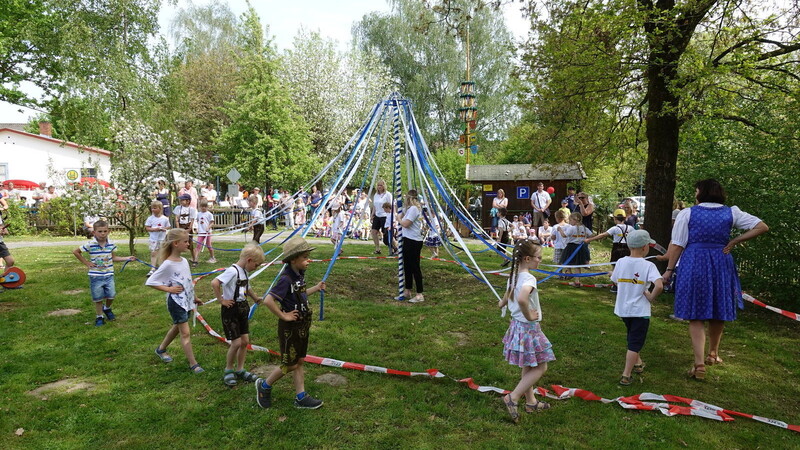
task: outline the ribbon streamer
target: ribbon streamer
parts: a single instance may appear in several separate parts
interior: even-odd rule
[[[760,306],[794,320],[800,321],[800,314],[788,311],[775,307],[766,304],[762,302],[743,292],[741,297],[745,300],[758,306]]]

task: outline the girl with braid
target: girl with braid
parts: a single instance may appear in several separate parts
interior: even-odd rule
[[[504,298],[497,305],[502,308],[507,305],[512,316],[509,327],[503,339],[505,359],[511,364],[521,367],[521,379],[513,391],[502,398],[513,423],[517,423],[519,419],[518,403],[525,396],[525,412],[537,412],[551,408],[548,403],[537,400],[534,394],[533,387],[547,370],[547,362],[555,360],[551,343],[541,330],[540,323],[542,316],[538,295],[536,278],[529,271],[538,268],[542,255],[541,245],[531,240],[522,240],[514,247],[511,273]]]

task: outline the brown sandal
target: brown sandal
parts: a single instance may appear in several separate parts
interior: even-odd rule
[[[518,423],[519,419],[518,404],[513,402],[510,397],[510,394],[508,394],[502,398],[502,399],[511,419],[514,424]]]
[[[686,374],[691,378],[699,380],[704,380],[706,374],[705,365],[703,364],[697,364],[692,367]]]
[[[722,364],[723,360],[717,355],[714,355],[710,354],[706,357],[705,362],[706,365]]]
[[[536,403],[530,404],[525,404],[525,412],[527,413],[540,412],[551,408],[551,406],[548,402],[538,401]]]

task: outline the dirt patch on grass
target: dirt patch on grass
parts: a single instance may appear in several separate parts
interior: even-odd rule
[[[46,400],[51,395],[70,393],[83,390],[90,391],[96,388],[94,384],[75,378],[69,378],[45,384],[26,393],[37,397],[42,400]]]
[[[250,371],[255,374],[261,377],[265,378],[272,372],[280,366],[276,365],[266,364],[267,365],[262,365],[254,367]]]
[[[84,289],[72,289],[74,290],[70,290],[62,291],[62,294],[69,295],[75,295],[80,294],[86,292],[86,290]]]
[[[337,387],[346,386],[348,382],[344,376],[332,373],[328,373],[321,375],[315,379],[315,382],[320,383],[327,384],[331,386]]]
[[[6,303],[0,302],[0,312],[10,311],[15,309],[21,306],[21,304],[17,303]]]
[[[450,332],[448,333],[456,339],[456,346],[466,346],[469,342],[468,336],[464,333],[460,332]]]
[[[74,309],[57,309],[59,310],[52,311],[47,315],[50,316],[69,316],[76,315],[82,312],[80,311],[82,310]]]

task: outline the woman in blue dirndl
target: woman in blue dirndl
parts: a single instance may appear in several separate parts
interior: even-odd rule
[[[669,280],[679,261],[679,269],[675,289],[674,316],[690,321],[689,329],[694,355],[694,364],[687,374],[691,377],[704,380],[706,370],[705,366],[721,363],[719,355],[719,346],[726,321],[736,320],[737,308],[744,309],[740,283],[731,252],[734,246],[768,231],[768,226],[758,218],[742,211],[737,206],[729,207],[724,205],[726,197],[723,187],[716,180],[708,179],[695,183],[697,205],[682,211],[676,218],[672,233],[672,240],[667,254],[669,261],[664,277],[665,283]],[[709,352],[705,359],[705,321],[709,321]],[[748,231],[732,239],[730,235],[733,228]]]

